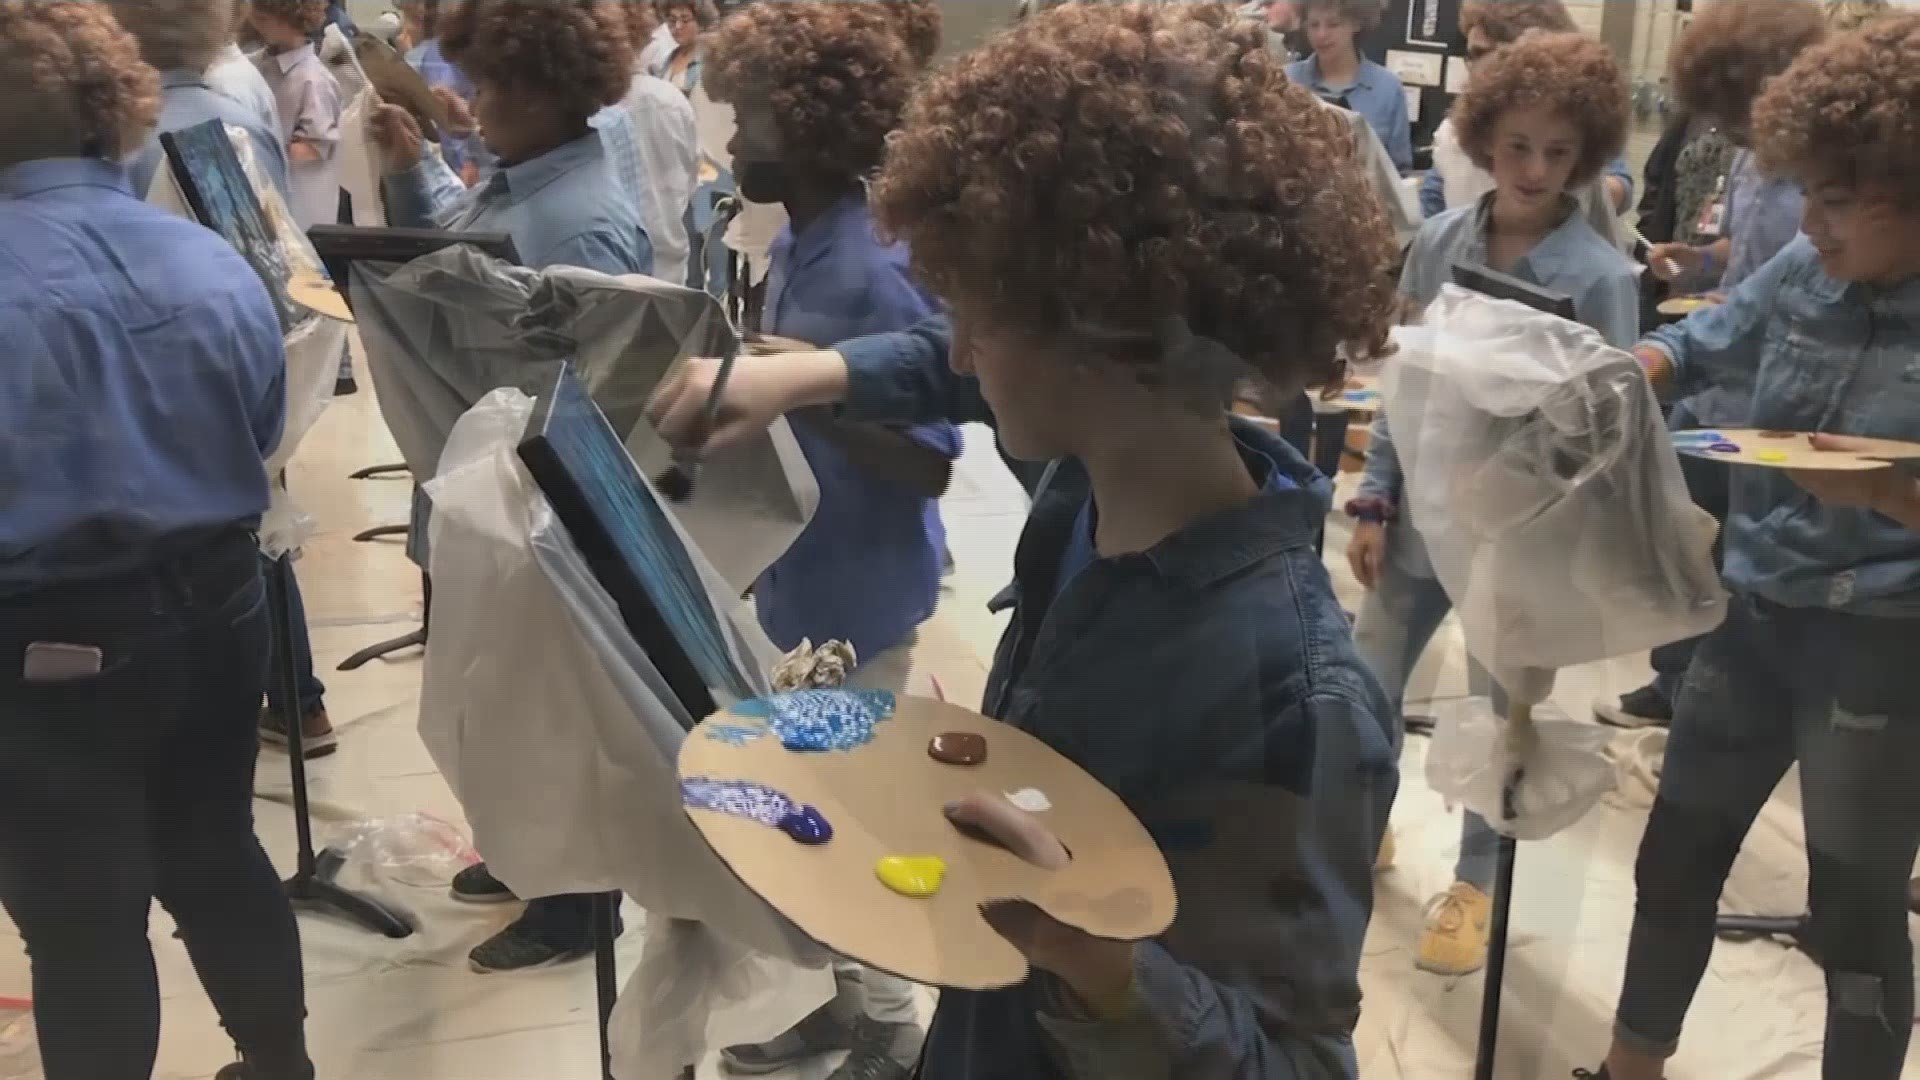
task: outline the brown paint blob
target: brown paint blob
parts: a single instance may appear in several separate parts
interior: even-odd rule
[[[987,743],[983,735],[970,732],[947,732],[935,736],[929,743],[928,753],[935,761],[958,766],[976,766],[985,762],[988,755]]]

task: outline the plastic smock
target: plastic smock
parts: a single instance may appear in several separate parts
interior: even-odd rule
[[[639,968],[621,994],[612,1031],[616,1076],[632,1080],[668,1078],[712,1048],[773,1038],[834,994],[828,956],[737,880],[693,828],[681,805],[675,762],[685,735],[695,722],[670,691],[517,456],[534,402],[520,390],[501,389],[488,394],[452,428],[438,475],[426,485],[435,509],[430,528],[435,611],[421,703],[420,735],[467,813],[477,847],[499,878],[523,896],[621,890],[647,911],[646,939]],[[763,689],[777,655],[736,590],[706,561],[675,520],[740,667]]]
[[[698,291],[635,275],[615,277],[569,266],[534,271],[501,262],[460,244],[401,265],[355,263],[351,286],[358,325],[387,425],[415,477],[434,476],[448,432],[466,409],[495,388],[514,387],[536,393],[549,384],[558,362],[568,362],[647,476],[658,477],[672,464],[671,450],[642,419],[647,399],[674,365],[691,357],[718,356],[731,330],[717,301]],[[764,435],[705,457],[693,498],[674,509],[707,558],[740,595],[798,536],[818,505],[819,490],[784,420]]]
[[[1689,497],[1654,395],[1634,357],[1612,348],[1591,328],[1448,285],[1428,310],[1424,326],[1403,328],[1383,379],[1386,408],[1406,477],[1406,499],[1437,576],[1460,615],[1468,650],[1519,703],[1543,702],[1557,669],[1635,652],[1704,633],[1722,621],[1727,600],[1710,557],[1716,525]],[[1527,840],[1541,838],[1575,821],[1613,782],[1591,725],[1542,718],[1529,738],[1509,740],[1481,701],[1477,708],[1443,717],[1429,760],[1429,779],[1442,794],[1463,801],[1503,831]],[[1523,777],[1511,804],[1501,794],[1515,774]]]

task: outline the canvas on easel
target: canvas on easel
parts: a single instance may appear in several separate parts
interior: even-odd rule
[[[225,237],[261,277],[285,332],[309,316],[293,302],[288,292],[293,270],[224,126],[216,120],[159,135],[180,194],[194,219]]]

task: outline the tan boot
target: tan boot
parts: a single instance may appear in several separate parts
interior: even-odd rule
[[[1416,965],[1421,970],[1444,976],[1463,976],[1482,969],[1487,959],[1492,898],[1467,882],[1456,882],[1449,891],[1433,898],[1428,904],[1425,930],[1420,942]]]
[[[1375,872],[1384,872],[1393,868],[1397,854],[1395,836],[1390,826],[1385,833],[1378,851],[1374,868]]]

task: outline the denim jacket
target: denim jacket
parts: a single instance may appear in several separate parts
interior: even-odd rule
[[[1056,580],[1072,528],[1092,492],[1088,475],[1073,459],[1055,462],[1040,485],[1015,558],[1011,624],[998,649],[982,711],[1047,741],[1122,797],[1154,834],[1168,859],[1179,894],[1179,918],[1166,935],[1138,946],[1131,1018],[1119,1021],[1086,1017],[1050,975],[996,992],[943,992],[923,1059],[923,1080],[1264,1080],[1275,1077],[1350,1080],[1358,1073],[1351,1040],[1360,1000],[1357,970],[1372,903],[1371,869],[1398,780],[1391,707],[1358,656],[1313,542],[1328,499],[1326,482],[1283,441],[1236,421],[1234,431],[1251,466],[1269,462],[1295,484],[1183,529],[1147,552],[1094,561],[1061,590]],[[906,332],[843,344],[851,373],[847,413],[867,421],[991,420],[976,383],[947,369],[949,330],[941,317]]]
[[[1729,295],[1727,302],[1655,331],[1645,342],[1672,358],[1677,392],[1688,394],[1727,371],[1743,372],[1751,389],[1744,414],[1728,425],[1775,430],[1824,432],[1920,441],[1920,278],[1889,289],[1838,281],[1825,274],[1811,241],[1800,236]],[[1920,534],[1869,510],[1825,506],[1776,468],[1725,466],[1731,469],[1731,506],[1725,526],[1725,582],[1736,592],[1754,594],[1787,607],[1823,608],[1880,617],[1920,618]]]

